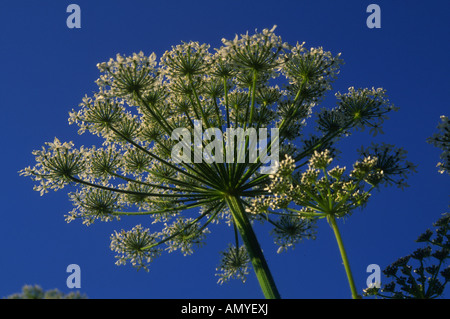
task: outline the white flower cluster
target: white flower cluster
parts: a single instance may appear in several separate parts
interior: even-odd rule
[[[327,149],[321,152],[315,151],[314,152],[309,161],[310,165],[311,168],[318,169],[325,169],[330,165],[333,160],[331,156],[330,151]]]
[[[190,77],[205,74],[209,67],[210,66],[212,57],[208,50],[210,46],[206,44],[201,44],[198,42],[191,41],[172,47],[171,51],[166,51],[163,55],[160,62],[162,71],[170,80],[174,80],[180,77]]]
[[[275,226],[271,232],[274,237],[275,244],[279,246],[277,253],[281,253],[288,250],[290,248],[294,249],[296,244],[304,239],[315,239],[316,235],[315,225],[315,221],[310,218],[301,216],[302,213],[307,213],[310,211],[306,208],[302,208],[300,214],[292,213],[287,214],[280,217],[279,221],[276,221]]]
[[[278,207],[274,204],[274,200],[272,197],[264,196],[259,196],[251,199],[248,207],[246,207],[246,211],[248,214],[257,216],[260,214],[266,213],[270,209],[275,209]]]
[[[236,35],[233,40],[222,39],[223,47],[218,50],[218,53],[224,61],[231,60],[234,69],[242,69],[260,72],[270,73],[271,76],[276,76],[274,71],[282,62],[281,55],[282,51],[290,48],[289,44],[282,42],[282,38],[274,34],[276,27],[275,25],[272,29],[265,29],[260,33],[256,33],[252,35],[247,34]]]
[[[374,136],[378,133],[382,133],[382,125],[384,120],[388,119],[387,113],[391,111],[395,111],[399,109],[390,103],[386,96],[386,92],[383,88],[361,89],[356,89],[353,87],[349,87],[348,93],[342,94],[339,92],[335,94],[336,97],[339,101],[338,108],[335,109],[338,114],[336,116],[341,123],[346,123],[345,126],[353,126],[362,130],[366,127],[370,127],[370,131]]]
[[[217,273],[216,274],[219,278],[218,283],[221,284],[228,282],[231,279],[240,279],[244,284],[249,273],[249,269],[250,259],[246,250],[244,246],[238,248],[234,246],[229,245],[228,249],[222,252],[222,258],[219,265],[216,269]]]
[[[246,209],[246,212],[252,215],[257,215],[263,213],[267,213],[268,209],[274,209],[285,208],[291,200],[290,195],[293,189],[292,180],[292,174],[295,168],[295,162],[293,158],[288,155],[285,155],[285,160],[280,161],[278,169],[276,173],[270,175],[270,183],[263,189],[271,194],[268,196],[262,195],[251,199],[249,205]]]
[[[193,249],[194,245],[199,247],[203,245],[207,234],[211,232],[207,228],[203,228],[197,223],[193,223],[194,220],[191,218],[178,218],[175,222],[170,225],[166,223],[164,225],[165,227],[161,234],[168,238],[172,238],[167,242],[168,248],[167,247],[168,252],[179,250],[185,255],[190,255],[194,252]]]
[[[367,148],[362,147],[358,151],[363,158],[369,158],[375,162],[369,174],[365,177],[365,181],[374,186],[383,185],[387,186],[393,184],[397,185],[400,189],[409,186],[406,182],[408,175],[416,171],[416,166],[412,163],[406,160],[406,156],[407,152],[401,148],[397,148],[393,145],[383,143],[381,145],[373,143]]]
[[[46,142],[47,147],[43,146],[41,150],[36,150],[31,154],[35,155],[35,159],[37,163],[33,168],[29,167],[23,169],[19,173],[24,176],[29,176],[35,181],[39,182],[39,184],[34,186],[34,190],[39,191],[41,195],[47,193],[49,189],[57,190],[65,187],[71,181],[70,177],[83,173],[86,161],[84,157],[85,150],[83,146],[79,149],[73,149],[73,142],[66,142],[62,143],[55,137],[54,142]]]
[[[134,94],[138,93],[141,94],[150,87],[155,80],[155,69],[157,64],[156,60],[156,56],[153,52],[150,56],[145,56],[142,51],[131,56],[124,56],[117,54],[116,59],[111,59],[107,62],[97,64],[98,69],[103,73],[96,82],[98,86],[108,90],[104,92],[108,95],[106,96],[132,98]]]
[[[365,157],[362,161],[356,161],[354,165],[353,166],[353,170],[350,174],[350,176],[356,179],[364,179],[371,174],[377,174],[376,178],[381,180],[383,177],[383,172],[382,170],[374,172],[374,168],[377,163],[378,159],[373,157],[367,156],[369,157]]]
[[[114,174],[124,167],[124,160],[123,155],[120,149],[115,146],[117,145],[112,145],[106,148],[97,148],[94,146],[87,151],[91,154],[89,155],[90,163],[86,168],[90,170],[86,175],[105,180],[109,180],[112,176]]]
[[[317,154],[316,158],[311,158],[309,169],[302,174],[293,199],[295,203],[318,213],[329,214],[339,217],[349,215],[355,209],[362,206],[366,203],[370,196],[369,191],[364,191],[364,181],[366,176],[370,174],[375,163],[372,159],[364,159],[360,165],[357,161],[352,172],[348,175],[344,175],[346,169],[338,166],[327,170],[327,168],[331,161],[326,151]]]
[[[316,102],[320,100],[324,93],[331,88],[330,83],[336,78],[339,71],[339,67],[343,62],[340,57],[340,53],[334,56],[329,51],[324,51],[322,47],[306,49],[303,44],[298,44],[292,48],[290,53],[285,56],[285,62],[282,71],[286,76],[291,84],[296,87],[301,87],[303,91],[302,97],[307,100]]]
[[[165,244],[166,250],[170,253],[175,251],[179,251],[185,256],[193,253],[194,246],[199,247],[203,245],[206,236],[210,231],[204,226],[200,226],[193,218],[183,218],[180,216],[171,224],[165,222],[163,230],[151,233],[149,229],[138,225],[129,231],[122,230],[121,232],[115,232],[111,237],[111,250],[118,252],[116,265],[125,265],[128,260],[133,266],[139,269],[143,268],[148,271],[148,264],[152,262],[154,258],[158,256],[162,253],[163,249],[160,245]]]
[[[315,216],[315,213],[333,214],[339,217],[350,214],[352,210],[365,204],[369,197],[369,193],[364,190],[363,183],[369,179],[374,180],[375,175],[382,179],[383,174],[378,171],[373,171],[378,159],[369,157],[355,163],[353,170],[348,176],[344,176],[345,169],[338,166],[328,169],[332,161],[329,150],[315,151],[309,162],[309,168],[302,173],[296,179],[292,176],[295,166],[294,160],[287,156],[285,160],[280,162],[280,169],[278,173],[270,176],[270,182],[266,189],[271,196],[261,196],[254,199],[246,212],[253,214],[260,214],[272,210],[286,209],[292,202],[302,207],[298,214],[285,219],[285,222],[290,221],[299,216],[308,217]],[[293,220],[300,226],[306,225],[303,220]]]
[[[94,223],[95,219],[100,219],[102,221],[120,220],[119,216],[113,214],[114,210],[119,210],[121,207],[119,203],[119,195],[110,191],[89,187],[84,187],[74,192],[70,193],[69,197],[75,207],[66,217],[66,222],[70,222],[79,218],[83,219],[83,224],[88,226]]]
[[[78,134],[82,134],[88,131],[92,134],[105,138],[105,144],[109,143],[117,137],[111,129],[112,126],[121,122],[125,117],[132,117],[129,112],[126,112],[124,106],[124,100],[106,97],[102,94],[96,93],[93,98],[85,96],[80,104],[80,109],[69,112],[69,124],[77,124],[79,127]]]
[[[293,173],[295,169],[295,160],[288,155],[285,155],[285,159],[281,161],[277,173],[270,175],[270,184],[264,188],[271,195],[267,196],[258,196],[251,200],[246,210],[250,214],[257,218],[268,219],[268,215],[278,210],[282,209],[281,217],[276,221],[271,221],[274,227],[271,233],[274,237],[274,243],[279,246],[278,253],[285,251],[289,248],[294,248],[295,244],[305,238],[314,239],[315,235],[314,221],[308,217],[312,211],[306,207],[302,208],[301,214],[288,212],[286,209],[293,200],[297,193],[293,178]]]
[[[137,225],[129,231],[123,230],[119,232],[115,231],[115,233],[111,235],[111,241],[110,246],[111,250],[117,253],[116,258],[118,259],[115,265],[124,265],[129,262],[138,269],[142,268],[147,271],[149,271],[148,264],[161,254],[161,248],[151,247],[157,243],[157,236],[151,233],[148,228],[143,229],[142,225]]]

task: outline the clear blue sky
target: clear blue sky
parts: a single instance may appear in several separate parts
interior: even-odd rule
[[[68,111],[77,107],[83,96],[96,90],[97,64],[117,55],[143,51],[147,54],[154,52],[160,57],[170,46],[191,40],[219,47],[221,38],[278,25],[277,34],[291,44],[305,41],[307,47],[322,46],[335,54],[341,52],[345,62],[333,90],[344,92],[350,87],[385,87],[391,101],[400,108],[384,125],[385,134],[373,138],[366,133],[357,133],[340,144],[343,153],[340,164],[350,166],[356,159],[356,149],[373,141],[394,144],[408,150],[408,159],[418,165],[418,172],[409,179],[410,187],[405,190],[389,188],[375,194],[365,210],[355,212],[341,227],[358,290],[365,288],[367,265],[378,264],[383,269],[399,257],[409,254],[419,246],[413,241],[443,213],[448,211],[450,177],[437,172],[440,151],[425,142],[436,130],[440,115],[449,115],[450,1],[363,0],[315,1],[292,0],[198,1],[81,1],[21,1],[3,0],[0,4],[0,47],[1,80],[0,90],[2,153],[0,157],[2,170],[0,221],[0,298],[19,291],[24,284],[39,284],[45,289],[57,288],[66,293],[67,265],[74,263],[81,267],[81,292],[92,298],[262,298],[262,293],[252,272],[246,284],[236,281],[220,286],[214,274],[220,258],[219,253],[234,234],[225,226],[212,227],[206,245],[188,258],[177,253],[165,254],[153,262],[149,273],[127,266],[115,267],[114,253],[109,249],[109,236],[116,229],[128,229],[144,220],[124,219],[118,223],[96,223],[88,228],[76,222],[67,225],[62,216],[72,209],[65,190],[41,196],[32,190],[33,183],[29,178],[19,177],[17,171],[35,162],[31,152],[56,136],[62,141],[73,140],[77,146],[102,142],[96,139],[77,135],[77,127],[67,125]],[[350,292],[332,230],[322,221],[316,241],[306,241],[287,253],[278,254],[266,227],[255,227],[282,298],[350,298]],[[71,2],[81,6],[81,29],[68,29],[66,8]],[[366,8],[372,2],[381,6],[381,29],[368,29]],[[334,97],[331,93],[322,106],[334,107]]]

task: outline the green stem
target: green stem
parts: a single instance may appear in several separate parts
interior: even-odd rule
[[[212,207],[206,211],[198,217],[186,225],[180,230],[171,235],[156,243],[141,248],[141,250],[148,250],[152,248],[160,245],[172,239],[181,234],[186,230],[191,227],[196,223],[200,221],[203,217],[207,216],[215,207]]]
[[[208,119],[207,119],[202,106],[198,95],[193,82],[192,77],[191,75],[188,76],[190,84],[195,100],[196,101],[192,101],[194,111],[195,111],[195,107],[194,106],[196,102],[198,106],[199,107],[202,119],[202,120],[209,129],[211,127],[209,122]]]
[[[240,234],[250,258],[256,275],[263,293],[266,299],[281,299],[280,295],[277,289],[269,268],[261,249],[255,234],[246,214],[242,203],[239,197],[232,195],[225,196],[225,199],[230,209],[236,226]]]
[[[200,176],[204,177],[207,176],[203,174],[196,169],[182,162],[181,165],[186,168],[198,174],[198,176],[193,175],[170,163],[156,155],[151,152],[137,143],[123,135],[117,130],[114,127],[110,126],[110,128],[114,133],[118,135],[124,139],[133,146],[147,154],[154,159],[179,172],[195,180],[199,181],[212,187],[218,186],[213,182],[209,182],[200,177]]]
[[[141,196],[156,197],[185,198],[191,198],[193,201],[195,198],[200,199],[207,196],[200,194],[180,194],[170,193],[172,194],[164,193],[158,193],[144,192],[132,191],[118,188],[110,187],[99,184],[92,183],[78,178],[73,176],[68,176],[67,178],[76,183],[83,184],[92,187],[105,190],[124,194]]]
[[[358,295],[350,267],[350,265],[348,259],[342,239],[337,225],[336,220],[334,215],[329,215],[328,220],[334,232],[339,248],[347,276],[351,291],[353,300],[354,299],[359,299],[362,297]]]
[[[111,213],[112,215],[125,216],[131,216],[135,215],[139,216],[146,215],[152,215],[166,213],[170,212],[174,214],[178,214],[180,210],[185,209],[189,209],[201,206],[205,204],[205,203],[209,203],[214,201],[218,199],[212,198],[210,199],[200,200],[193,203],[188,204],[179,206],[171,207],[158,210],[150,211],[126,212],[127,211],[112,211]]]
[[[223,78],[224,91],[225,99],[226,115],[227,127],[230,127],[230,114],[229,109],[228,94],[227,79],[225,78]]]
[[[250,116],[248,122],[245,123],[245,128],[250,125],[251,125],[253,121],[253,114],[254,116],[255,103],[256,89],[257,73],[255,69],[253,72],[253,73],[251,93],[250,112]]]

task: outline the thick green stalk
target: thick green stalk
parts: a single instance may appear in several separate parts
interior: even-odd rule
[[[281,298],[274,281],[267,263],[261,249],[258,241],[249,220],[246,215],[245,210],[238,196],[231,195],[226,196],[226,201],[231,211],[236,226],[240,234],[250,258],[256,275],[263,293],[266,299],[279,299]]]
[[[328,217],[328,221],[334,232],[339,248],[347,276],[351,291],[353,300],[354,299],[359,299],[362,298],[358,295],[350,267],[350,265],[348,259],[342,239],[337,225],[336,220],[334,215],[330,214]]]

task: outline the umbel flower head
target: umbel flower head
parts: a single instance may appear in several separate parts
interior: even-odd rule
[[[247,33],[240,36],[236,35],[233,41],[222,39],[224,46],[218,52],[224,60],[230,60],[234,70],[239,68],[257,72],[268,72],[272,73],[276,67],[280,65],[282,56],[280,53],[284,50],[289,48],[288,43],[283,43],[281,38],[274,33],[276,26],[274,26],[271,30],[265,29],[260,33],[255,33],[254,35],[250,35]]]
[[[154,53],[146,57],[142,51],[137,54],[135,53],[129,57],[118,54],[117,53],[116,60],[111,59],[107,62],[97,64],[98,69],[103,73],[97,81],[98,87],[106,87],[110,88],[109,95],[117,97],[130,97],[134,94],[138,94],[150,87],[155,82],[156,62],[156,56]]]
[[[215,269],[219,272],[215,275],[220,277],[218,281],[219,284],[223,284],[231,279],[240,279],[244,283],[249,272],[249,268],[250,260],[245,247],[242,246],[238,248],[230,245],[227,250],[223,251],[220,266]]]
[[[54,141],[45,143],[48,147],[42,147],[42,149],[33,151],[37,163],[33,168],[27,167],[20,172],[20,175],[31,176],[33,180],[40,183],[34,187],[34,190],[39,191],[41,195],[48,192],[49,189],[57,190],[63,188],[71,181],[71,177],[83,173],[84,171],[86,161],[83,155],[84,148],[83,147],[79,150],[73,149],[74,144],[71,142],[66,142],[62,143],[55,137]]]
[[[147,265],[155,258],[160,255],[161,249],[157,247],[153,248],[154,244],[157,242],[157,238],[154,234],[150,233],[149,229],[144,229],[140,224],[127,231],[115,232],[111,237],[111,243],[110,248],[119,254],[115,257],[118,259],[116,263],[118,265],[124,265],[128,261],[134,266],[138,268],[143,268],[148,271]]]
[[[292,46],[281,40],[274,28],[238,35],[232,40],[222,39],[223,46],[212,51],[209,45],[191,41],[175,45],[158,59],[155,54],[135,53],[129,56],[118,54],[116,58],[97,65],[100,72],[97,92],[83,98],[78,108],[69,112],[69,123],[77,125],[79,134],[90,133],[103,139],[102,145],[75,149],[72,142],[61,143],[57,139],[35,153],[37,165],[22,170],[21,174],[30,177],[39,184],[34,188],[42,193],[70,186],[76,189],[69,194],[75,208],[65,217],[68,222],[79,220],[88,225],[98,221],[115,221],[126,218],[148,218],[151,229],[140,226],[112,235],[111,247],[118,255],[119,265],[129,261],[135,267],[148,269],[148,263],[161,253],[161,247],[166,246],[166,251],[191,254],[206,241],[211,225],[222,224],[232,227],[230,239],[236,249],[228,249],[218,270],[223,281],[230,277],[244,278],[247,273],[245,249],[266,298],[278,298],[279,294],[251,222],[256,219],[272,224],[275,244],[284,250],[303,238],[314,238],[314,226],[305,216],[313,215],[314,206],[302,197],[300,184],[313,193],[325,183],[317,177],[317,170],[328,167],[328,156],[334,154],[334,143],[357,129],[367,127],[379,129],[388,112],[393,110],[382,89],[349,89],[348,93],[337,96],[337,107],[318,112],[317,135],[301,140],[303,128],[339,73],[340,54],[333,55],[322,48],[306,48],[304,44]],[[225,159],[229,153],[232,161],[213,161],[220,152],[214,147],[227,140],[227,129],[279,131],[277,138],[259,145],[259,156],[253,161],[249,160],[255,148],[247,134],[241,144],[237,143],[223,154]],[[367,199],[354,178],[345,179],[338,168],[327,173],[333,180],[333,193],[348,206],[363,202]],[[288,209],[294,194],[301,194],[297,201],[306,204],[300,214],[289,212],[272,212],[275,208]],[[269,154],[279,154],[274,171],[261,171]],[[184,160],[179,161],[172,157],[172,151],[179,142],[186,146],[180,154]],[[200,123],[205,132],[223,132],[216,136],[192,134]],[[198,159],[195,154],[209,148],[211,156]],[[311,157],[311,167],[303,173],[300,169]],[[191,135],[174,134],[175,130]],[[242,246],[236,242],[240,235]],[[299,181],[293,178],[298,175],[302,177]],[[327,148],[331,153],[322,153]]]
[[[401,187],[406,186],[403,181],[415,168],[413,164],[405,160],[404,151],[385,145],[380,146],[374,144],[370,147],[362,151],[363,158],[355,162],[351,171],[346,174],[346,168],[337,166],[330,168],[333,159],[329,150],[319,152],[315,150],[308,162],[308,169],[301,173],[293,174],[295,169],[294,160],[288,155],[280,164],[280,168],[277,174],[269,175],[270,183],[264,188],[274,196],[269,197],[262,195],[252,200],[252,207],[246,210],[255,215],[261,215],[273,210],[289,210],[289,214],[281,213],[283,217],[290,221],[293,217],[298,219],[297,223],[304,219],[306,225],[310,225],[314,220],[326,217],[331,215],[338,218],[350,215],[356,208],[364,207],[370,196],[370,192],[380,185],[394,183]],[[299,225],[299,233],[307,229],[307,233],[299,238],[313,237],[311,232],[313,228]],[[300,210],[294,209],[291,203],[300,206]],[[276,232],[284,231],[281,226]],[[285,228],[285,236],[290,234]]]
[[[416,166],[412,163],[406,160],[406,151],[401,148],[395,148],[394,145],[384,144],[379,145],[372,143],[371,147],[365,148],[362,147],[359,151],[362,157],[372,156],[377,159],[371,173],[367,176],[366,181],[370,184],[376,186],[380,184],[389,185],[394,184],[401,188],[408,187],[406,180],[409,174],[416,171]]]

